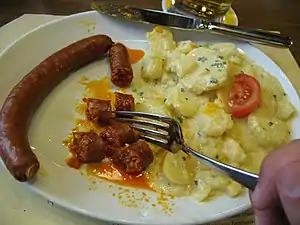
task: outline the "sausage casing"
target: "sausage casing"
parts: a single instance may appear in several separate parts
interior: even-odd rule
[[[39,169],[39,163],[37,157],[32,151],[29,144],[27,133],[31,117],[43,100],[55,86],[59,84],[72,71],[76,70],[85,65],[99,58],[103,57],[105,53],[109,50],[113,43],[109,37],[104,35],[95,35],[76,42],[58,51],[43,61],[24,77],[11,91],[3,104],[0,114],[0,154],[3,161],[10,173],[19,181],[23,182],[32,179]]]
[[[129,124],[121,123],[118,123],[105,127],[103,132],[100,135],[103,139],[105,141],[110,145],[116,147],[121,147],[125,145],[125,144],[129,144],[135,142],[140,138],[140,134],[135,130],[128,125]]]
[[[124,94],[119,92],[115,92],[115,107],[117,111],[134,111],[135,105],[134,97],[132,95],[128,94]]]
[[[111,119],[113,118],[112,113],[111,101],[109,100],[104,100],[88,98],[84,98],[83,101],[87,103],[86,115],[89,120],[97,124],[109,124]]]
[[[133,72],[130,61],[129,54],[126,47],[123,44],[119,43],[115,43],[111,48],[109,52],[110,61],[111,75],[111,81],[114,85],[118,87],[123,88],[130,86],[131,83],[133,79]]]
[[[153,162],[154,158],[152,151],[149,146],[146,142],[142,140],[138,140],[138,141],[130,145],[124,147],[118,148],[112,157],[113,163],[122,169],[128,174],[135,174],[140,173],[144,170]]]

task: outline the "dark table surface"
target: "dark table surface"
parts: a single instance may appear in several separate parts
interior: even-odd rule
[[[239,18],[240,25],[255,28],[267,29],[272,30],[276,30],[286,34],[292,36],[295,44],[292,46],[291,50],[299,66],[300,62],[300,0],[235,0],[233,6]],[[18,17],[25,13],[43,13],[59,15],[67,15],[79,12],[90,10],[90,4],[91,0],[0,0],[0,26],[1,26]],[[144,7],[157,9],[161,9],[161,0],[97,0],[100,2],[106,2],[136,5],[140,7]]]

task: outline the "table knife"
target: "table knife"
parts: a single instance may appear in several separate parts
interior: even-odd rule
[[[233,25],[229,25],[217,22],[202,20],[204,19],[197,18],[166,12],[159,11],[157,10],[145,9],[132,6],[128,6],[111,4],[101,4],[93,2],[91,7],[101,14],[105,14],[106,15],[123,19],[132,20],[144,23],[157,24],[157,25],[166,26],[177,29],[181,29],[193,31],[205,31],[224,35],[239,39],[275,47],[280,47],[289,48],[293,43],[291,37],[276,33],[256,29],[252,29]]]

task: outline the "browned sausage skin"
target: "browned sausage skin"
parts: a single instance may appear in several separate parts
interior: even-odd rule
[[[86,115],[89,120],[97,124],[109,124],[111,120],[113,117],[112,112],[111,101],[109,100],[104,100],[88,98],[84,98],[83,101],[87,104]]]
[[[100,136],[96,133],[92,131],[88,132],[77,132],[73,133],[73,141],[72,145],[71,150],[75,155],[77,159],[84,163],[95,162],[101,162],[105,157],[107,145]]]
[[[125,145],[125,144],[129,144],[137,141],[140,137],[139,133],[128,125],[129,124],[121,123],[118,123],[105,127],[103,132],[99,135],[108,143],[108,145],[116,147],[121,147]]]
[[[130,86],[131,83],[133,79],[133,72],[130,61],[129,54],[126,47],[123,44],[119,43],[115,43],[111,48],[109,52],[110,61],[111,75],[111,82],[118,87],[123,88]]]
[[[115,92],[115,107],[117,111],[134,111],[135,105],[134,97],[133,96],[129,94],[125,94],[117,92]]]
[[[153,152],[152,151],[149,146],[146,142],[142,140],[138,140],[138,141],[132,144],[125,147],[123,147],[117,148],[115,152],[112,157],[112,160],[114,164],[122,169],[128,174],[135,174],[140,173],[144,170],[153,162],[154,158]]]
[[[76,42],[58,51],[43,61],[24,77],[12,90],[9,94],[2,107],[0,114],[0,154],[3,161],[10,173],[19,181],[23,182],[32,179],[39,169],[39,163],[35,155],[32,151],[29,144],[27,133],[31,117],[44,98],[49,94],[52,89],[68,76],[70,72],[76,70],[85,65],[99,58],[103,57],[105,53],[109,50],[113,43],[109,37],[104,35],[96,35]]]

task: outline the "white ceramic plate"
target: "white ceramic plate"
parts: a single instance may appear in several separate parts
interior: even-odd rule
[[[37,112],[31,124],[29,134],[31,144],[41,164],[41,168],[37,178],[34,182],[25,185],[35,192],[56,203],[74,211],[96,218],[108,221],[130,224],[199,224],[224,218],[236,214],[250,207],[247,192],[244,196],[237,198],[221,197],[207,203],[199,203],[191,198],[179,198],[162,201],[159,194],[132,188],[122,188],[103,181],[97,180],[93,183],[87,177],[82,175],[77,171],[69,168],[65,163],[68,153],[67,149],[62,146],[62,141],[74,125],[74,105],[81,96],[83,88],[78,82],[83,75],[92,78],[99,78],[109,70],[108,63],[104,60],[94,63],[74,73],[57,87],[43,103]],[[19,39],[4,51],[0,58],[1,77],[0,90],[0,103],[2,104],[8,93],[17,82],[41,61],[51,54],[72,42],[91,35],[99,33],[107,34],[116,41],[120,41],[133,48],[146,49],[145,34],[153,29],[153,26],[126,21],[121,21],[99,15],[93,11],[71,16],[48,24],[32,31]],[[236,44],[251,58],[279,79],[294,105],[300,111],[300,103],[296,92],[283,72],[264,54],[250,44],[207,34],[178,31],[174,31],[175,39],[180,40],[191,40],[199,42],[211,42],[230,41]],[[300,137],[300,119],[296,118],[293,124],[293,138]],[[137,207],[131,208],[123,205],[135,201]],[[171,213],[164,213],[167,207]]]

